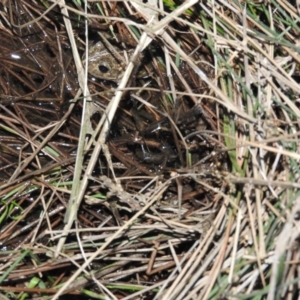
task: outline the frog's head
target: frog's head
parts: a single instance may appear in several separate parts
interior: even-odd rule
[[[124,73],[124,69],[122,67],[122,63],[118,62],[112,54],[105,48],[101,42],[97,42],[94,46],[90,47],[89,51],[88,62],[88,71],[91,75],[101,79],[115,81],[119,81],[122,77]]]

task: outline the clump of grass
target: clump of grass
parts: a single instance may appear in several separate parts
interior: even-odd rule
[[[0,91],[1,179],[0,188],[1,259],[0,290],[3,298],[24,299],[43,297],[55,299],[64,294],[69,298],[134,299],[141,297],[149,299],[258,299],[295,298],[299,294],[297,260],[298,256],[299,184],[299,48],[295,42],[299,34],[297,9],[287,1],[260,3],[230,1],[225,3],[189,1],[181,4],[165,0],[161,7],[151,8],[149,3],[99,1],[85,6],[80,2],[68,2],[57,6],[46,0],[34,6],[28,0],[3,4],[1,11],[1,33],[0,60],[3,67],[0,73]],[[83,72],[81,60],[86,47],[95,39],[101,39],[107,48],[116,48],[125,75],[116,83],[93,79]],[[138,69],[147,65],[148,77],[138,78]],[[136,46],[137,52],[122,62],[123,49],[131,53]],[[167,146],[173,151],[160,151]]]

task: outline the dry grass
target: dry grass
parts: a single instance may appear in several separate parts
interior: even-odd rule
[[[299,213],[300,209],[299,84],[299,11],[295,3],[284,1],[256,2],[209,2],[187,1],[180,5],[167,0],[157,6],[155,1],[89,1],[87,7],[78,2],[34,1],[8,1],[1,3],[0,70],[0,161],[1,165],[0,192],[1,255],[0,292],[1,299],[280,299],[297,299],[299,292]],[[124,64],[124,74],[118,84],[90,78],[81,58],[93,39],[101,39],[108,48],[123,46],[134,50],[129,62]],[[148,79],[139,80],[137,70],[146,55],[151,63]],[[168,143],[173,152],[162,151]],[[114,35],[119,42],[112,41]]]

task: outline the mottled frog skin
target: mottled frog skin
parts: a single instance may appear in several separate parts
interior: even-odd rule
[[[93,76],[100,79],[109,80],[117,82],[121,79],[124,73],[124,64],[116,59],[105,47],[102,42],[99,41],[94,45],[89,48],[88,63],[88,72]],[[118,51],[123,58],[124,56],[124,51]],[[128,52],[129,56],[134,52],[130,49]]]
[[[119,82],[123,77],[126,65],[125,62],[124,51],[118,49],[117,51],[119,55],[124,59],[121,61],[117,60],[113,54],[99,41],[94,45],[89,48],[88,65],[88,73],[97,78],[110,81]],[[153,71],[152,66],[150,62],[146,63],[143,55],[141,55],[142,62],[137,65],[138,69],[136,74],[136,78],[141,79],[149,76],[149,71],[152,72]],[[127,51],[128,59],[129,61],[135,50],[131,49]],[[144,69],[144,65],[146,65],[148,70]],[[85,62],[85,57],[83,57],[83,62]]]

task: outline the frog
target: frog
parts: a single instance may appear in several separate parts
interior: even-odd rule
[[[99,79],[112,81],[118,83],[124,74],[124,63],[118,60],[113,53],[109,51],[101,41],[100,41],[89,47],[88,64],[88,73],[93,76]],[[136,151],[137,158],[142,161],[149,164],[160,164],[164,165],[168,162],[174,160],[174,153],[167,147],[162,147],[159,142],[157,146],[157,151],[151,151],[148,149],[144,149],[142,144],[141,148]],[[149,135],[149,133],[143,124],[143,119],[140,115],[139,111],[133,107],[130,111],[135,122],[135,129],[143,135]],[[138,79],[142,79],[146,77],[146,71],[143,67],[138,69],[136,75]],[[131,57],[134,51],[131,49],[127,51],[129,59]],[[123,57],[124,52],[119,50],[117,52]],[[152,68],[147,63],[147,67],[151,70]],[[131,139],[129,137],[127,143],[130,143]],[[147,139],[144,137],[145,142],[147,145]],[[156,131],[156,127],[155,129],[152,131]]]
[[[93,76],[97,78],[105,80],[109,80],[117,82],[121,79],[124,73],[124,70],[121,62],[116,59],[111,52],[109,52],[102,42],[99,41],[95,44],[89,46],[88,61],[88,73]],[[83,60],[85,64],[85,57],[84,55]]]
[[[88,73],[93,76],[99,79],[112,81],[118,83],[121,79],[124,74],[125,68],[125,64],[123,61],[119,61],[115,55],[106,48],[104,44],[100,41],[89,47],[88,64]],[[138,73],[138,77],[142,77],[146,76],[145,70],[139,69]],[[133,49],[127,50],[128,60],[132,56],[134,51]],[[125,60],[124,55],[124,51],[118,49],[117,52],[120,56],[124,58],[124,62]],[[85,57],[83,57],[83,62],[85,62]]]

